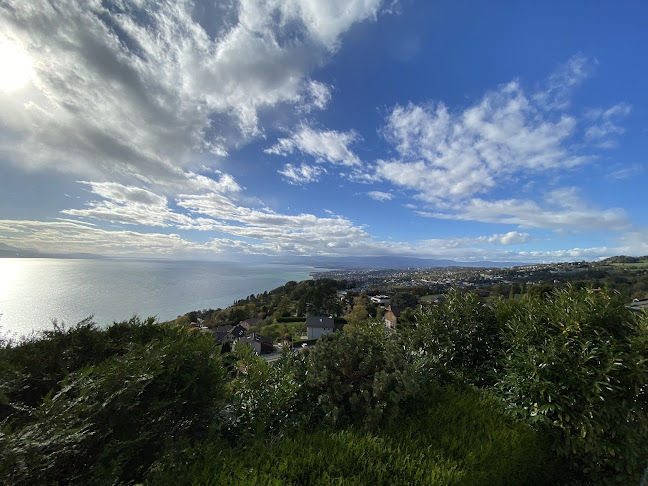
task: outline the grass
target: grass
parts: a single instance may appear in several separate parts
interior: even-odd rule
[[[148,484],[163,485],[181,484],[194,485],[365,485],[369,486],[396,485],[518,485],[551,483],[547,473],[550,461],[545,443],[534,431],[504,415],[498,402],[473,388],[445,388],[432,388],[423,402],[412,403],[404,418],[385,430],[371,431],[358,427],[309,429],[292,431],[275,442],[256,440],[248,446],[231,447],[217,440],[209,440],[197,445],[183,457],[170,457],[149,478]]]
[[[435,294],[431,295],[427,295],[420,297],[420,301],[423,302],[433,302],[434,300],[435,299],[439,297],[445,297],[445,295],[443,294]]]
[[[628,269],[639,270],[648,269],[648,259],[644,259],[639,262],[635,263],[611,263],[605,266],[610,267]]]

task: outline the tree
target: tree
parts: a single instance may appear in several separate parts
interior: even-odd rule
[[[502,335],[504,355],[499,381],[499,389],[523,419],[548,432],[553,438],[553,449],[573,465],[596,484],[637,484],[647,456],[648,432],[648,363],[645,356],[648,345],[648,314],[639,315],[626,308],[622,300],[608,292],[568,287],[507,304],[504,311],[498,311],[505,319]]]
[[[130,336],[130,342],[125,348],[104,360],[70,372],[61,382],[57,390],[52,390],[31,413],[30,423],[7,434],[6,427],[0,435],[0,473],[4,484],[19,485],[42,484],[130,484],[140,481],[150,466],[174,441],[192,436],[213,416],[214,410],[225,395],[225,374],[218,355],[214,353],[213,339],[200,333],[188,333],[186,329],[157,326],[122,326],[114,331],[101,331],[105,341],[112,342]],[[89,355],[93,350],[88,346],[85,350]]]
[[[415,295],[408,292],[397,292],[390,298],[391,305],[395,307],[415,307],[418,301]]]
[[[412,332],[412,348],[420,350],[422,363],[431,373],[441,376],[450,375],[472,383],[482,385],[494,382],[493,372],[500,347],[497,321],[495,312],[489,305],[472,292],[463,292],[453,288],[448,294],[444,304],[423,309],[417,317],[416,329]]]
[[[366,296],[362,295],[354,298],[354,304],[353,308],[349,314],[345,315],[345,319],[347,320],[348,324],[355,325],[360,324],[367,321],[369,314],[367,308],[368,300]]]
[[[326,420],[332,423],[358,422],[373,426],[383,422],[388,422],[398,415],[400,403],[419,392],[413,367],[407,362],[404,347],[396,340],[395,336],[386,335],[381,324],[355,325],[342,333],[335,333],[322,339],[311,352],[306,377],[307,388],[314,394]]]

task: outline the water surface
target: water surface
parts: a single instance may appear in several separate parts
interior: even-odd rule
[[[142,317],[155,316],[161,321],[169,320],[193,310],[226,307],[239,299],[278,287],[290,280],[301,281],[309,278],[309,274],[317,269],[307,266],[272,264],[250,264],[210,262],[146,261],[119,260],[27,259],[1,258],[0,265],[0,333],[27,334],[34,330],[51,327],[51,319],[73,324],[91,315],[98,324],[103,326],[138,315]]]

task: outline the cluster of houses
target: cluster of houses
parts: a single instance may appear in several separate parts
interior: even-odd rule
[[[242,321],[236,325],[225,325],[210,329],[216,341],[221,344],[229,344],[232,348],[242,344],[251,346],[257,355],[270,353],[275,351],[273,340],[254,332],[247,336],[247,332],[250,327],[259,323],[262,318],[253,318]]]
[[[275,352],[273,340],[254,332],[248,335],[248,329],[259,324],[262,319],[258,317],[244,320],[235,325],[224,325],[209,330],[213,335],[218,344],[227,344],[233,348],[238,345],[242,344],[251,346],[258,355]],[[306,339],[311,340],[316,340],[327,334],[332,334],[335,330],[334,318],[330,316],[307,316],[306,321]],[[401,313],[408,307],[391,305],[389,296],[383,295],[370,296],[371,301],[381,306],[384,310],[383,317],[386,331],[393,331],[397,326]],[[207,328],[198,323],[191,323],[192,327],[198,327],[207,331]]]

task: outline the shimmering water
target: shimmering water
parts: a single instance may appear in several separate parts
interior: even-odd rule
[[[157,316],[160,321],[169,320],[193,310],[225,307],[242,298],[278,287],[290,280],[300,281],[308,278],[315,268],[295,265],[204,262],[47,259],[14,259],[2,258],[0,263],[0,333],[20,335],[51,326],[51,319],[73,324],[92,314],[98,324],[103,326],[138,315],[142,317]]]

